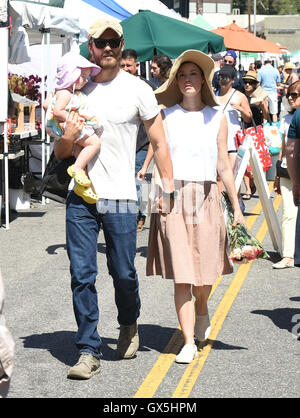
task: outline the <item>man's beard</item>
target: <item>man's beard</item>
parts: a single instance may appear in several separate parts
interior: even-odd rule
[[[100,57],[97,57],[96,64],[100,66],[101,68],[106,69],[112,69],[118,67],[121,57],[121,50],[117,52],[119,53],[114,53],[112,52],[104,54]],[[106,59],[109,57],[110,57],[110,59]]]

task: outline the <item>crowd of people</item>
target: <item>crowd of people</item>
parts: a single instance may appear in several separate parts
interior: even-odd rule
[[[138,74],[139,64],[136,50],[125,50],[122,26],[112,19],[99,19],[90,27],[88,42],[91,62],[76,61],[72,55],[72,67],[81,70],[70,78],[65,65],[53,97],[52,117],[60,116],[54,147],[57,158],[64,159],[75,153],[76,161],[69,173],[73,178],[66,205],[66,232],[74,312],[78,328],[75,339],[80,356],[78,362],[68,371],[68,379],[88,379],[100,372],[101,338],[97,329],[99,314],[95,284],[97,272],[97,243],[100,227],[104,232],[108,270],[113,280],[120,331],[116,350],[120,358],[129,359],[135,356],[139,346],[138,321],[141,305],[138,279],[134,262],[136,250],[136,234],[143,229],[146,218],[146,208],[141,195],[140,183],[136,179],[144,179],[150,162],[154,158],[153,178],[155,211],[151,212],[146,276],[158,275],[174,281],[175,307],[184,338],[184,345],[176,358],[177,363],[189,363],[198,355],[195,340],[202,341],[208,338],[211,329],[207,302],[213,285],[219,275],[232,273],[233,269],[229,260],[227,231],[221,204],[221,191],[226,189],[234,211],[234,225],[245,223],[239,191],[235,187],[232,167],[237,152],[236,133],[243,126],[261,125],[269,120],[278,122],[278,91],[287,98],[291,107],[290,113],[282,119],[283,146],[280,154],[281,168],[286,168],[290,178],[283,178],[278,170],[274,185],[276,193],[281,193],[283,198],[283,259],[273,268],[286,268],[300,265],[299,259],[300,219],[296,223],[300,193],[299,176],[300,112],[300,81],[295,77],[291,63],[284,65],[284,79],[267,58],[263,65],[256,60],[246,73],[236,69],[236,52],[231,50],[211,57],[199,51],[187,50],[174,61],[164,55],[153,57],[151,65],[151,80],[146,80]],[[66,97],[74,96],[75,91],[80,92],[80,102],[76,109],[70,105],[66,110]],[[93,109],[92,115],[96,122],[90,131],[86,131],[87,119],[87,109]],[[253,179],[248,179],[244,201],[253,195]],[[98,148],[91,150],[86,159],[81,158],[92,139]],[[97,198],[91,202],[83,191],[91,188]],[[87,104],[85,110],[78,111],[82,102]],[[93,71],[93,77],[87,82],[87,76]],[[70,64],[71,58],[65,57],[64,62]],[[59,112],[53,110],[59,101]],[[79,183],[88,178],[89,184]]]

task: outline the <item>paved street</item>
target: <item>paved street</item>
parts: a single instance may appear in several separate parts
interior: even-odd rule
[[[142,307],[139,321],[140,347],[136,357],[131,360],[119,360],[115,352],[118,330],[112,282],[106,267],[104,238],[100,233],[98,248],[99,270],[97,281],[100,311],[99,331],[103,339],[103,359],[101,363],[102,372],[88,381],[74,381],[66,379],[67,370],[78,360],[74,340],[76,327],[72,306],[68,260],[66,252],[64,219],[66,207],[53,202],[44,206],[34,202],[34,208],[14,215],[9,230],[0,229],[1,250],[0,263],[6,291],[5,311],[7,324],[14,338],[16,345],[14,373],[9,394],[9,398],[163,398],[260,397],[298,398],[300,389],[300,371],[299,367],[300,343],[293,334],[300,328],[300,269],[272,270],[272,263],[279,260],[279,256],[274,252],[269,234],[265,227],[263,214],[257,196],[246,202],[247,219],[253,233],[258,234],[270,256],[270,260],[260,260],[235,268],[234,273],[219,279],[208,302],[212,326],[211,339],[203,346],[197,359],[190,365],[179,365],[174,362],[175,355],[181,347],[182,342],[173,301],[173,283],[157,277],[145,277],[145,268],[149,222],[143,232],[138,234],[136,264],[140,281]],[[277,199],[278,215],[281,220],[281,202]]]

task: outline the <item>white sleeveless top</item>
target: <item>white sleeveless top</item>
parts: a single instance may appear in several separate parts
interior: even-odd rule
[[[195,181],[211,181],[216,182],[217,174],[217,163],[218,157],[217,138],[220,127],[220,123],[223,113],[211,107],[207,106],[200,111],[187,111],[178,104],[174,106],[163,110],[167,129],[167,134],[173,167],[174,179],[178,180]]]

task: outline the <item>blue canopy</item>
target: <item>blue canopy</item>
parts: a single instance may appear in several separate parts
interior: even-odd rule
[[[130,13],[113,0],[84,0],[82,1],[86,3],[116,18],[116,19],[123,20],[133,15]]]

